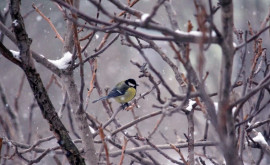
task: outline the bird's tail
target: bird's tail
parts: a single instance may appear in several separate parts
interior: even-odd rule
[[[106,96],[102,97],[96,100],[92,101],[92,103],[95,103],[99,101],[104,100],[108,98],[109,97]]]

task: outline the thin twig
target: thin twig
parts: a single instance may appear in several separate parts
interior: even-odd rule
[[[45,138],[40,139],[34,143],[31,147],[22,151],[20,151],[21,154],[28,153],[26,152],[31,152],[34,148],[44,142],[50,141],[51,140],[56,138],[54,136],[50,136]]]
[[[120,160],[119,165],[122,165],[123,163],[124,158],[124,154],[127,144],[128,140],[124,137],[124,143],[122,147],[122,151]]]
[[[40,14],[41,17],[47,21],[53,30],[56,34],[56,36],[63,44],[64,42],[64,41],[60,34],[59,34],[57,30],[49,18],[44,15],[35,5],[33,2],[32,6],[36,11],[36,12]]]
[[[125,154],[128,154],[143,151],[151,150],[155,150],[155,149],[148,145],[141,145],[141,146],[133,148],[129,148],[125,150]],[[199,142],[194,142],[194,147],[211,146],[216,146],[220,143],[209,141],[197,141]],[[160,145],[154,145],[160,149],[164,150],[167,149],[172,149],[170,144],[164,144]],[[175,147],[180,148],[186,148],[188,147],[188,143],[176,143],[178,144],[173,144]],[[121,155],[122,151],[123,150],[119,150],[119,151],[110,152],[110,156],[113,157],[115,157]],[[105,153],[102,153],[102,155],[105,155]]]
[[[106,159],[107,165],[110,165],[109,155],[109,151],[107,145],[105,141],[105,135],[103,131],[103,128],[101,127],[99,127],[99,133],[101,140],[103,144],[106,155]]]
[[[173,163],[180,164],[178,165],[182,165],[184,164],[180,162],[176,160],[175,160],[168,155],[160,149],[155,145],[152,143],[147,139],[146,140],[147,144],[154,148],[155,150],[169,160]]]
[[[180,156],[185,165],[189,165],[189,164],[185,159],[179,147],[178,149],[175,145],[171,144],[170,145]]]

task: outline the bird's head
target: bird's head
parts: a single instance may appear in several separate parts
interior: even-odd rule
[[[125,80],[125,83],[130,87],[136,88],[136,86],[139,86],[134,79],[129,79]]]

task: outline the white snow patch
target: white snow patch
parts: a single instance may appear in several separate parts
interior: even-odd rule
[[[95,36],[96,39],[99,39],[99,35],[97,33]]]
[[[192,31],[188,32],[189,34],[194,35],[200,37],[202,36],[202,33],[199,31]]]
[[[69,63],[71,62],[72,58],[72,54],[70,52],[66,52],[61,59],[55,60],[47,60],[52,63],[57,67],[60,69],[65,69],[70,65]]]
[[[36,18],[36,22],[37,20],[38,22],[42,20],[42,18],[39,14]]]
[[[178,29],[176,30],[175,31],[175,32],[181,35],[187,36],[192,35],[198,37],[202,37],[203,35],[203,33],[199,31],[193,31],[187,32],[181,31]],[[216,33],[213,31],[212,30],[211,35],[212,37],[216,37]],[[209,33],[206,33],[206,36],[209,37]]]
[[[268,144],[265,139],[263,135],[262,136],[261,132],[258,132],[257,136],[253,137],[253,140],[258,143],[268,145]]]
[[[236,107],[233,107],[232,109],[232,113],[234,116],[236,109]]]
[[[194,101],[190,99],[189,98],[188,107],[187,106],[186,110],[191,111],[193,109],[193,105],[197,102],[195,101]]]
[[[12,50],[9,51],[14,55],[12,56],[18,60],[20,60],[20,52]]]
[[[216,113],[218,112],[218,102],[214,102],[214,105]]]
[[[106,139],[111,140],[112,139],[111,135],[107,135],[106,138]]]
[[[89,128],[92,134],[96,133],[96,132],[90,125]]]
[[[18,27],[18,23],[19,24],[17,19],[16,19],[12,22],[16,28],[17,25]]]
[[[141,21],[144,22],[150,15],[146,13],[141,16]]]
[[[214,102],[214,105],[216,113],[218,113],[218,102]],[[233,116],[236,110],[236,107],[234,107],[233,106],[232,111]]]
[[[234,41],[233,43],[233,47],[237,47],[237,45]]]
[[[10,148],[12,145],[12,144],[9,140],[8,143],[7,143]]]

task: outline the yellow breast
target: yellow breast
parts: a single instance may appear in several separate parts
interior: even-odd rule
[[[114,99],[121,104],[127,103],[128,102],[134,98],[136,94],[136,89],[132,88],[128,88],[128,89],[125,93],[124,95],[116,97]]]

